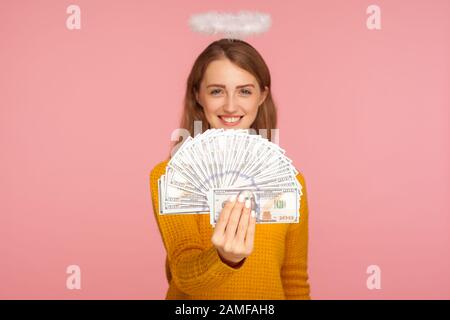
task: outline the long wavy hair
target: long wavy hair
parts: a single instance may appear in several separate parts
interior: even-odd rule
[[[251,126],[258,134],[264,128],[265,138],[272,140],[272,129],[275,129],[277,124],[277,110],[271,92],[271,78],[269,69],[264,60],[257,50],[252,46],[246,42],[238,39],[229,39],[225,38],[212,42],[196,59],[187,80],[187,85],[184,100],[184,107],[180,123],[180,127],[189,131],[191,136],[194,137],[194,121],[202,121],[202,132],[210,128],[202,107],[196,100],[196,92],[199,92],[202,79],[209,64],[213,61],[226,58],[239,67],[252,74],[256,79],[262,92],[267,85],[269,90],[266,99],[258,108],[257,116]],[[179,142],[175,141],[175,144]]]

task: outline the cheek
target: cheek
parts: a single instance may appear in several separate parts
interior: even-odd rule
[[[204,99],[204,111],[210,114],[216,114],[223,104],[221,101],[221,99],[206,99],[208,98]]]
[[[248,116],[249,115],[254,115],[256,116],[258,109],[258,105],[256,101],[257,100],[253,101],[245,101],[247,102],[242,104],[242,108]]]
[[[210,118],[214,116],[218,113],[218,107],[210,104],[206,104],[204,107],[204,112],[207,118]]]

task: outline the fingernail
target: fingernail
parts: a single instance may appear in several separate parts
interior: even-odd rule
[[[239,196],[238,201],[241,202],[243,202],[245,198],[246,197],[242,194],[240,195]]]
[[[229,197],[229,201],[232,202],[234,202],[235,201],[237,196],[235,195],[233,195]]]
[[[251,212],[251,217],[255,218],[256,217],[256,213],[253,209]]]
[[[248,198],[245,202],[245,206],[246,208],[250,208],[250,205],[251,203],[249,199]]]

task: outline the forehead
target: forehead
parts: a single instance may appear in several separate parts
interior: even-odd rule
[[[205,72],[204,77],[204,81],[206,85],[214,83],[215,84],[222,84],[231,86],[252,83],[256,85],[256,79],[252,74],[236,65],[227,59],[222,59],[213,61],[209,64]]]

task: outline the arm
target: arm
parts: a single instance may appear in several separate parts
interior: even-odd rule
[[[309,300],[310,298],[310,286],[308,282],[307,262],[308,254],[308,209],[306,187],[303,176],[299,173],[297,177],[302,186],[302,194],[300,208],[300,219],[299,223],[290,224],[286,236],[285,259],[281,271],[281,275],[286,298],[286,299]]]
[[[224,263],[218,254],[217,250],[212,244],[205,250],[202,244],[198,227],[196,214],[175,214],[159,215],[158,186],[157,181],[161,175],[165,173],[165,163],[161,163],[152,170],[150,177],[150,187],[154,213],[164,246],[167,252],[167,256],[173,279],[177,287],[182,291],[191,295],[202,293],[208,290],[216,288],[226,281],[232,274],[238,271],[242,263],[232,267]]]

